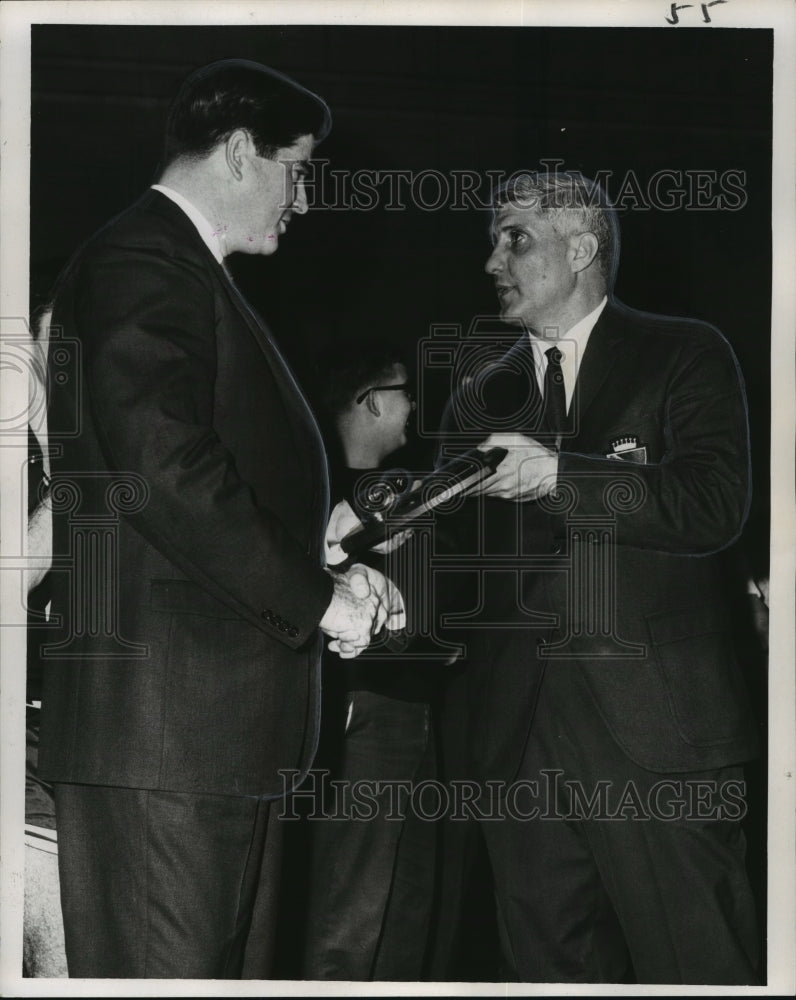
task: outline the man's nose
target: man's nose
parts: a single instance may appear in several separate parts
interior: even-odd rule
[[[308,202],[305,184],[303,178],[297,182],[295,190],[294,199],[292,206],[292,210],[297,214],[306,214],[308,210]]]
[[[485,264],[485,270],[488,275],[495,275],[503,268],[502,253],[496,245]]]

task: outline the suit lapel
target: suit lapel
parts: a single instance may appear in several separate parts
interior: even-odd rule
[[[318,464],[323,468],[326,498],[321,506],[328,504],[328,476],[323,439],[312,411],[292,372],[264,323],[257,315],[235,284],[226,268],[214,256],[201,237],[193,223],[178,205],[161,193],[150,189],[141,201],[148,199],[150,206],[179,225],[185,239],[207,263],[223,289],[231,306],[240,317],[260,348],[273,374],[285,407],[294,419],[289,423],[294,437],[296,458],[312,456],[312,471]],[[313,447],[307,447],[308,438]]]
[[[260,348],[272,364],[276,363],[278,374],[287,375],[290,382],[296,383],[276,344],[273,340],[264,322],[254,311],[237,286],[226,268],[213,259],[213,263],[217,269],[217,275],[230,301],[246,324]]]
[[[245,322],[267,359],[269,364],[277,378],[284,400],[290,411],[299,416],[301,424],[310,430],[311,435],[320,441],[321,436],[311,409],[288,364],[264,323],[257,315],[238,288],[227,271],[221,265],[217,265],[220,273],[220,278],[230,300]]]
[[[609,375],[616,365],[631,362],[639,347],[639,340],[626,336],[621,304],[609,302],[592,330],[578,373],[573,401],[569,409],[567,424],[571,427],[581,426],[590,408],[598,399],[600,391]],[[500,362],[505,374],[497,394],[510,413],[530,415],[517,430],[537,437],[542,430],[539,425],[543,399],[535,374],[535,361],[529,337],[526,331]]]
[[[191,220],[177,204],[160,192],[150,189],[141,201],[148,200],[151,207],[177,224],[184,235],[185,240],[208,265],[225,291],[231,304],[241,317],[278,377],[286,378],[288,385],[292,384],[303,400],[293,377],[277,346],[271,337],[264,322],[259,318],[235,284],[225,266],[218,261],[205,243]]]
[[[583,426],[586,421],[589,409],[595,402],[608,376],[617,364],[625,364],[630,362],[639,349],[638,339],[629,339],[625,334],[621,318],[621,308],[616,304],[609,302],[601,315],[590,336],[578,373],[574,398],[576,407],[575,418],[578,426]]]

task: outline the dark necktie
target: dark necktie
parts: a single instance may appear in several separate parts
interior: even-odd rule
[[[557,347],[551,347],[545,351],[547,363],[544,379],[542,426],[553,434],[560,435],[565,428],[566,418],[566,400],[563,373],[561,367],[562,353]]]

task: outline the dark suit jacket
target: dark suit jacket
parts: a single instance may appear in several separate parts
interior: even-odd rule
[[[51,439],[62,451],[53,463],[55,534],[54,611],[64,628],[45,651],[41,769],[47,780],[220,794],[275,795],[284,789],[277,770],[308,768],[317,742],[320,636],[316,626],[331,598],[332,582],[322,568],[321,541],[329,507],[325,456],[314,419],[274,343],[179,207],[158,192],[151,191],[93,238],[68,266],[57,290],[53,322],[64,334],[50,343]]]
[[[485,567],[500,568],[500,557],[514,556],[522,571],[482,574],[482,614],[504,626],[469,632],[470,661],[465,667],[470,705],[469,759],[464,772],[511,780],[516,774],[545,672],[559,668],[579,670],[598,712],[625,753],[644,768],[665,772],[699,770],[742,761],[755,755],[755,732],[730,637],[716,553],[738,537],[749,507],[750,473],[745,399],[738,365],[725,339],[706,323],[645,314],[610,301],[592,332],[579,371],[573,404],[561,443],[557,493],[540,502],[474,501],[459,526],[464,545],[474,552],[472,525],[480,523],[477,545]],[[471,385],[466,406],[454,398],[445,417],[451,450],[484,438],[484,430],[506,429],[509,414],[519,414],[513,429],[536,436],[533,377],[526,334],[500,364],[484,373],[476,392]],[[608,459],[618,439],[634,437],[644,463]]]

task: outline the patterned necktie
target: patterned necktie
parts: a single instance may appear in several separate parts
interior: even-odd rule
[[[542,426],[553,434],[559,435],[563,432],[566,422],[566,399],[563,373],[561,367],[562,353],[557,347],[552,347],[544,351],[548,361],[544,379]]]

